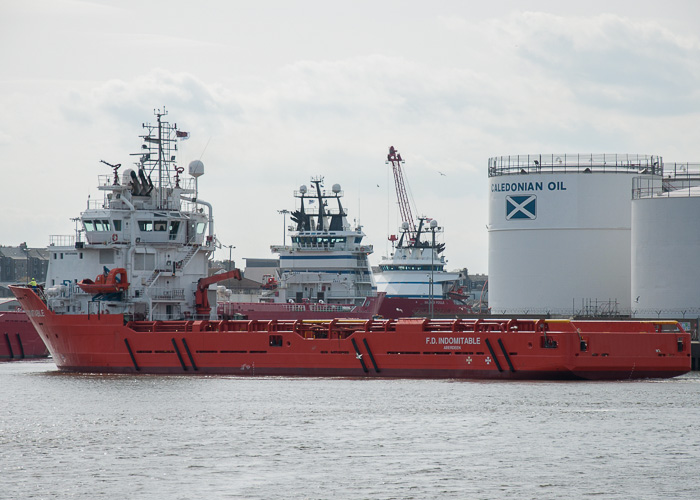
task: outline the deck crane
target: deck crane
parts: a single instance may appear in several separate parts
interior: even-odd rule
[[[395,182],[396,191],[398,199],[399,209],[401,214],[402,222],[408,224],[408,229],[411,235],[415,235],[416,229],[404,182],[401,164],[406,162],[401,157],[400,153],[391,145],[387,159],[387,163],[391,163]]]
[[[209,285],[233,278],[238,280],[242,280],[242,276],[239,269],[236,269],[199,279],[195,293],[195,301],[196,313],[199,318],[207,318],[211,310],[210,303],[208,299],[208,289]]]
[[[390,146],[386,164],[391,163],[394,177],[396,190],[402,221],[401,227],[402,231],[398,242],[398,246],[415,247],[434,247],[438,254],[444,251],[445,246],[444,243],[432,244],[426,241],[421,241],[421,237],[425,232],[433,231],[427,227],[433,220],[424,216],[418,216],[419,223],[418,227],[416,227],[406,189],[401,164],[405,163],[400,154],[393,146]],[[396,237],[392,235],[389,241],[396,242]],[[408,234],[408,241],[404,241],[404,237]]]

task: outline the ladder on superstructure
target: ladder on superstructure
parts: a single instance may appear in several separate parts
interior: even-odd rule
[[[199,249],[197,246],[192,246],[182,261],[181,268],[184,269],[188,265],[190,261]],[[161,274],[163,270],[155,269],[147,281],[146,280],[145,286],[147,289],[150,288]]]

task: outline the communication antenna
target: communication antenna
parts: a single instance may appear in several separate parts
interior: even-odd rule
[[[211,140],[211,137],[210,137],[207,142],[199,158],[199,160],[201,160]]]

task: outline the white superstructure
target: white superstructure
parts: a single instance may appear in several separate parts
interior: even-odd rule
[[[74,313],[95,314],[106,312],[125,315],[125,319],[148,320],[184,319],[195,316],[197,289],[199,278],[208,276],[208,259],[215,248],[211,205],[198,197],[196,178],[203,174],[203,165],[198,160],[190,164],[190,178],[181,178],[184,169],[176,165],[177,142],[183,133],[163,119],[165,112],[157,111],[157,125],[144,124],[143,146],[136,156],[136,165],[119,174],[120,164],[113,165],[103,162],[113,169],[113,174],[99,176],[99,189],[104,195],[103,200],[89,200],[87,208],[76,221],[76,236],[51,236],[46,286],[46,297],[49,308],[58,313]]]
[[[628,312],[630,308],[630,272],[631,191],[633,177],[660,178],[662,162],[659,156],[635,155],[563,155],[529,155],[498,157],[489,159],[489,304],[493,313],[611,314]]]
[[[635,179],[632,202],[631,291],[632,312],[638,317],[663,318],[697,318],[700,314],[700,264],[698,260],[700,247],[700,164],[673,164],[664,166],[664,179]]]
[[[377,290],[372,274],[368,257],[373,251],[373,246],[362,243],[365,235],[360,226],[352,227],[347,219],[347,213],[340,202],[343,195],[339,184],[334,184],[331,191],[322,190],[323,177],[311,178],[311,189],[304,185],[293,194],[299,201],[299,207],[290,215],[294,225],[289,228],[291,245],[272,245],[271,250],[279,255],[279,272],[277,288],[266,292],[262,300],[273,302],[322,302],[328,304],[362,304],[367,297],[375,296]],[[337,208],[328,207],[329,203]]]
[[[459,273],[445,271],[444,244],[435,242],[435,235],[443,232],[434,219],[420,218],[416,231],[411,231],[408,223],[402,223],[400,236],[392,254],[382,259],[379,264],[380,272],[375,275],[378,291],[386,293],[387,298],[398,297],[421,299],[440,299],[444,298],[460,277]]]

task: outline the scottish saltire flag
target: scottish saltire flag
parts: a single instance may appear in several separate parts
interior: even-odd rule
[[[506,220],[517,219],[529,219],[533,220],[536,219],[536,195],[521,195],[517,196],[506,196]]]

